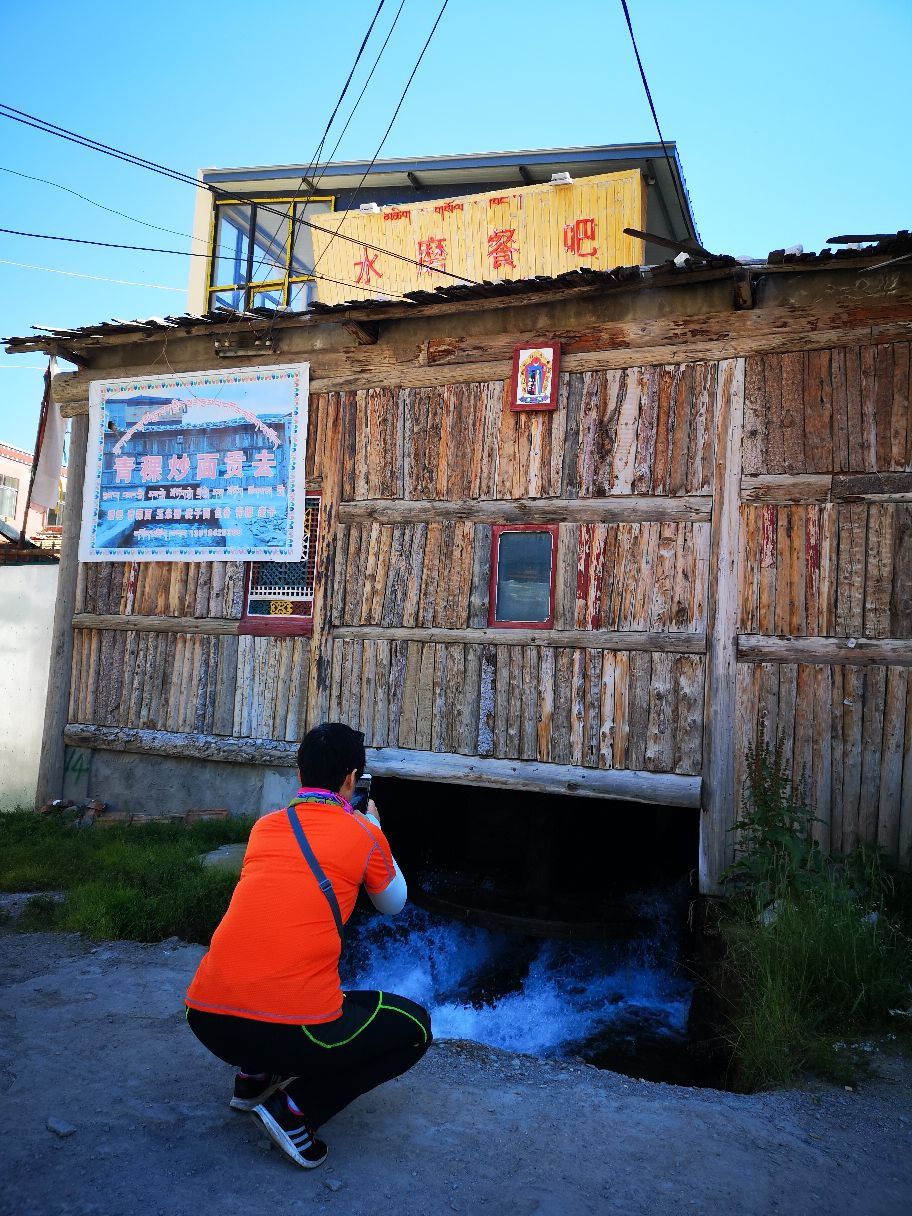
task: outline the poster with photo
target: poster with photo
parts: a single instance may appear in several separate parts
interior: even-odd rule
[[[90,387],[88,451],[79,556],[81,561],[243,561],[299,560],[306,512],[304,487],[309,363],[94,381]]]
[[[558,386],[558,375],[560,352],[559,344],[543,344],[531,346],[517,346],[514,350],[510,403],[511,410],[549,410],[557,408]]]

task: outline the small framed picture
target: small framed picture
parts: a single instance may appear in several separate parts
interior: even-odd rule
[[[510,409],[514,411],[541,410],[552,410],[557,408],[560,347],[558,343],[542,343],[538,344],[517,345],[514,352],[510,400]]]

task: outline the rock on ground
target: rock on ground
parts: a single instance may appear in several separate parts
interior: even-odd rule
[[[0,933],[0,1098],[5,1114],[0,1152],[1,1216],[169,1216],[190,1212],[237,1216],[260,1212],[436,1216],[451,1212],[517,1216],[525,1213],[744,1216],[757,1214],[901,1216],[912,1210],[912,1064],[899,1058],[879,1056],[878,1075],[854,1094],[833,1086],[749,1096],[639,1082],[572,1062],[540,1061],[460,1042],[437,1043],[413,1072],[355,1103],[323,1129],[331,1154],[322,1169],[302,1172],[274,1150],[251,1116],[228,1111],[232,1072],[205,1052],[185,1026],[181,997],[202,949],[174,941],[150,946],[124,942],[96,945],[72,935]],[[77,1130],[63,1137],[48,1128],[51,1123]]]

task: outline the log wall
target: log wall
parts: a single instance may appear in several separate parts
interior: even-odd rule
[[[282,330],[300,358],[313,358],[307,461],[308,491],[322,494],[313,635],[311,639],[238,637],[245,571],[239,563],[124,563],[79,567],[67,737],[130,747],[224,758],[283,757],[306,727],[329,716],[350,720],[405,773],[547,788],[694,804],[695,779],[702,780],[701,888],[713,891],[728,860],[748,741],[783,733],[794,771],[820,817],[820,841],[835,850],[877,840],[900,865],[912,865],[912,421],[910,414],[909,296],[859,302],[831,284],[829,298],[803,287],[781,306],[599,323],[595,303],[584,326],[552,302],[546,326],[467,304],[463,338],[447,336],[461,319],[429,312],[426,333],[407,318],[390,341],[358,346]],[[514,521],[558,525],[554,629],[494,629],[488,626],[491,527]],[[511,413],[506,398],[510,351],[530,325],[563,341],[558,409],[544,413]],[[206,366],[211,339],[199,334],[172,343],[175,366]],[[96,375],[119,374],[113,355]],[[137,364],[136,348],[124,347],[124,366]]]
[[[781,734],[796,783],[821,821],[816,830],[824,847],[845,852],[860,842],[877,843],[894,863],[912,865],[912,644],[912,425],[909,342],[898,342],[759,356],[746,359],[742,499],[740,510],[738,714],[737,781],[742,781],[747,743],[761,734],[771,740]]]

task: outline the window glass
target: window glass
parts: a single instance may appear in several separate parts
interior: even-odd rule
[[[313,251],[312,230],[306,224],[298,222],[301,218],[313,219],[330,212],[329,202],[316,201],[295,205],[295,222],[291,269],[291,278],[312,273],[314,258]],[[327,226],[324,221],[321,226]]]
[[[271,281],[284,278],[285,274],[289,223],[289,205],[271,202],[256,207],[254,227],[254,243],[251,282]]]
[[[263,307],[273,309],[283,305],[284,284],[275,285],[266,285],[255,288],[251,287],[249,308]]]
[[[19,479],[5,475],[0,475],[0,517],[14,522],[18,501]]]
[[[213,286],[241,285],[246,281],[251,211],[250,205],[226,204],[218,207],[211,281]]]
[[[552,532],[548,531],[505,531],[498,536],[495,622],[538,622],[548,621],[552,614],[551,603]]]
[[[290,307],[296,310],[305,310],[314,298],[315,292],[315,283],[311,280],[289,284],[289,294],[288,303]]]
[[[229,290],[214,291],[210,293],[210,310],[219,307],[240,311],[244,311],[244,291],[239,289],[227,289]]]
[[[252,564],[246,616],[296,617],[310,619],[313,614],[313,606],[320,497],[314,496],[305,498],[305,520],[301,562],[264,562]]]

